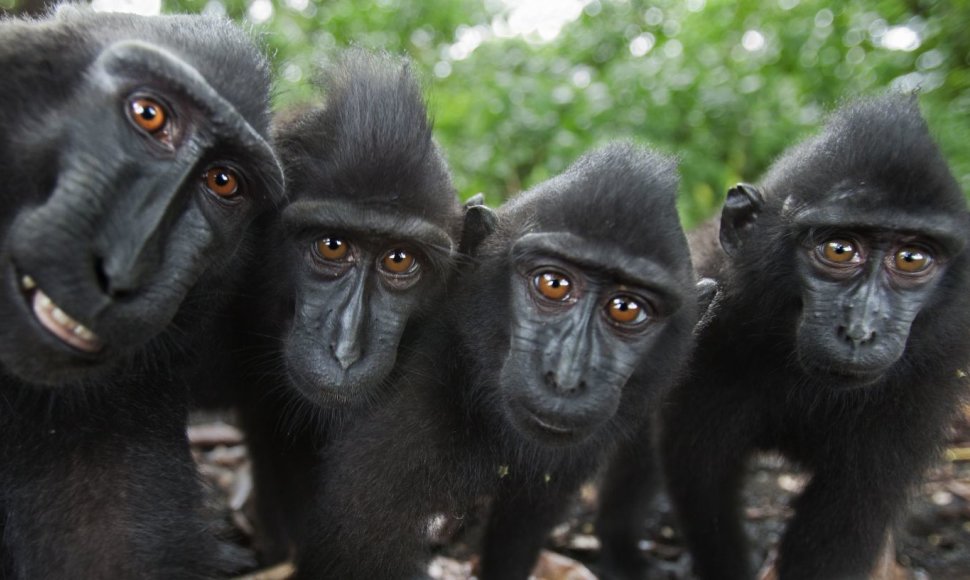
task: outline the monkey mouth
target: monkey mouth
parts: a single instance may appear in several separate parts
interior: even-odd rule
[[[530,408],[526,404],[512,410],[513,417],[521,430],[547,444],[555,446],[572,445],[584,439],[588,433],[585,429],[553,419]]]
[[[552,422],[542,417],[533,411],[529,411],[530,417],[534,424],[541,429],[551,434],[563,437],[570,437],[574,434],[575,430],[571,428]]]
[[[874,383],[881,379],[883,375],[882,371],[865,370],[846,368],[839,368],[829,371],[829,375],[839,383],[837,386],[850,389],[855,388],[864,387]]]
[[[103,342],[94,332],[67,314],[45,293],[39,288],[33,278],[28,275],[22,275],[20,279],[20,287],[26,298],[38,322],[49,332],[66,344],[85,353],[95,353],[103,349]]]

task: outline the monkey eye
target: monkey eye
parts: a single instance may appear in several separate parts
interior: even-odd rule
[[[564,301],[569,298],[572,286],[571,281],[566,276],[554,271],[544,271],[537,274],[533,280],[533,284],[537,292],[543,297],[549,300],[556,301]]]
[[[411,272],[416,268],[417,264],[414,256],[409,252],[401,248],[394,248],[386,253],[381,261],[381,266],[386,272],[397,275],[404,274]]]
[[[933,263],[933,259],[929,252],[921,248],[914,246],[907,246],[899,249],[893,257],[892,266],[895,270],[905,274],[917,274],[926,271]]]
[[[207,169],[203,175],[203,180],[207,189],[212,193],[221,198],[227,199],[235,197],[239,193],[240,185],[240,179],[235,171],[225,166],[217,166]]]
[[[170,146],[172,142],[172,136],[170,128],[170,116],[167,108],[158,101],[151,98],[142,96],[130,99],[128,103],[128,115],[132,122],[139,128],[160,142]]]
[[[862,259],[861,255],[854,243],[850,239],[834,238],[825,241],[817,247],[817,253],[825,262],[839,266],[845,266],[860,263]]]
[[[611,298],[607,303],[606,312],[612,322],[623,325],[636,325],[644,323],[650,318],[647,305],[641,304],[640,300],[632,296],[625,294],[620,294]]]
[[[325,260],[334,262],[345,261],[349,260],[349,244],[341,238],[329,236],[321,239],[313,243],[315,253],[321,258]]]

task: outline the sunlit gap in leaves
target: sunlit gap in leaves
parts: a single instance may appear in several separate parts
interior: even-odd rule
[[[488,25],[460,26],[455,31],[455,41],[444,50],[443,59],[434,66],[434,74],[440,78],[450,76],[452,69],[451,62],[467,59],[482,43],[492,39],[496,39],[520,37],[532,44],[542,44],[551,42],[557,38],[564,27],[579,18],[585,9],[588,13],[597,13],[600,9],[598,0],[486,0],[487,9],[495,15]]]
[[[94,10],[100,12],[120,12],[144,15],[156,15],[160,14],[162,5],[161,0],[93,0],[91,5]]]

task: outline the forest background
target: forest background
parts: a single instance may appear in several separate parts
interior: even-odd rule
[[[320,69],[342,46],[355,45],[409,55],[426,86],[437,137],[447,157],[463,198],[482,191],[491,205],[560,171],[588,148],[615,138],[633,139],[679,157],[681,166],[680,211],[688,228],[717,210],[728,187],[739,181],[755,181],[784,148],[818,129],[827,112],[845,99],[887,91],[919,91],[922,110],[965,192],[970,188],[970,0],[896,0],[825,2],[802,0],[739,1],[696,0],[92,0],[96,8],[144,12],[198,12],[224,14],[247,24],[268,48],[277,77],[274,104],[279,110],[320,101],[322,93],[313,86]],[[0,0],[0,12],[33,12],[42,9],[43,0]]]

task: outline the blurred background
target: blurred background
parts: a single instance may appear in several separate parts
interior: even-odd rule
[[[613,138],[631,138],[680,157],[683,178],[679,205],[685,226],[692,226],[718,209],[727,187],[741,180],[754,181],[785,147],[817,129],[828,111],[845,98],[887,90],[920,91],[922,108],[964,191],[970,189],[970,0],[853,0],[825,3],[806,0],[741,1],[695,0],[91,0],[96,9],[145,13],[194,12],[224,14],[243,23],[262,39],[273,59],[277,80],[275,103],[280,109],[319,99],[311,84],[318,69],[336,49],[352,44],[409,54],[426,83],[437,136],[447,156],[463,198],[482,191],[491,205],[556,173],[591,146]],[[0,11],[30,13],[45,9],[43,0],[0,0]]]

